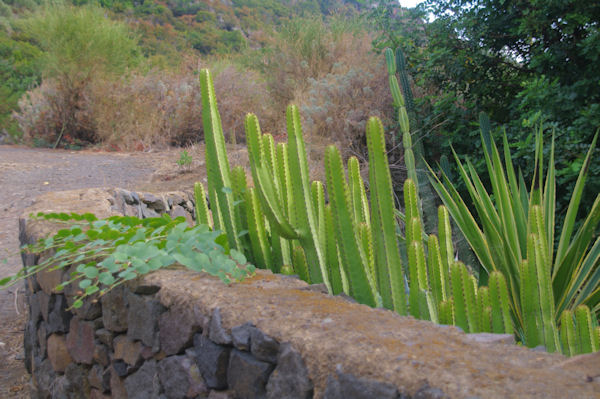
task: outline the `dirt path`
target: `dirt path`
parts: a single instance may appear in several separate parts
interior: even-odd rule
[[[118,187],[149,191],[163,191],[179,184],[187,185],[189,182],[178,181],[175,163],[179,156],[178,150],[171,150],[159,153],[135,153],[131,154],[82,151],[77,152],[58,150],[35,149],[13,146],[0,146],[0,278],[15,273],[21,266],[21,260],[18,254],[18,219],[24,208],[30,205],[37,196],[45,192],[94,187]],[[29,398],[28,377],[23,365],[23,332],[24,322],[27,311],[22,298],[22,289],[20,285],[0,291],[0,398]],[[168,182],[151,182],[152,174],[158,170],[163,170],[163,176],[167,176]],[[170,165],[176,172],[164,174],[165,165]],[[191,175],[186,180],[194,180]]]

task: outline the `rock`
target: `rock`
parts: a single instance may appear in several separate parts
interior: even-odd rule
[[[468,340],[474,342],[488,344],[515,344],[515,339],[513,334],[504,334],[482,333],[471,333],[465,335]]]
[[[51,270],[47,269],[36,274],[36,279],[41,288],[43,292],[49,295],[55,294],[59,292],[56,288],[63,280],[63,274],[64,270],[62,268],[60,269]],[[41,256],[39,261],[44,261],[45,256]]]
[[[180,353],[186,348],[190,346],[193,342],[193,335],[199,330],[199,326],[195,325],[190,314],[180,310],[173,308],[162,314],[159,318],[158,326],[159,330],[160,348],[167,355],[171,355]]]
[[[231,352],[227,376],[229,388],[233,391],[236,397],[248,399],[253,399],[264,398],[266,395],[266,385],[274,366],[267,362],[260,361],[248,353],[233,349]]]
[[[159,301],[152,297],[133,294],[129,292],[128,299],[129,308],[127,322],[128,326],[127,335],[131,340],[141,340],[144,344],[153,348],[159,348],[158,333],[158,321],[160,314],[167,310]]]
[[[207,395],[208,389],[205,385],[195,361],[186,356],[172,356],[166,358],[158,363],[159,378],[167,398],[174,399],[193,398],[200,395]]]
[[[88,299],[83,301],[83,305],[80,308],[74,309],[74,313],[80,318],[84,320],[94,320],[102,316],[102,306],[98,300],[92,300]]]
[[[90,393],[90,395],[89,399],[111,399],[111,396],[103,394],[100,390],[94,389],[92,389]]]
[[[159,217],[160,215],[156,212],[148,207],[145,203],[142,203],[138,206],[140,206],[140,210],[142,215],[142,218],[150,218]]]
[[[111,397],[114,399],[128,399],[127,391],[126,391],[124,383],[122,379],[119,375],[117,371],[114,367],[110,367],[110,385]]]
[[[397,399],[399,395],[398,389],[393,385],[386,383],[364,378],[358,378],[351,374],[343,373],[339,364],[336,369],[337,379],[332,375],[328,375],[325,393],[322,399],[370,399],[374,398],[383,399]]]
[[[31,398],[52,398],[54,382],[56,377],[53,367],[49,359],[45,359],[39,363],[32,374],[32,377],[34,381],[34,386],[31,393]]]
[[[159,399],[160,386],[156,361],[150,360],[143,364],[138,371],[126,378],[124,383],[129,399]]]
[[[42,317],[40,302],[37,296],[46,295],[43,291],[41,291],[27,295],[27,299],[29,306],[29,320],[33,321],[33,322],[37,323]]]
[[[220,308],[215,308],[212,313],[212,315],[209,327],[209,336],[210,340],[217,344],[224,345],[230,345],[232,342],[232,338],[230,334],[222,327],[221,319]]]
[[[47,332],[46,323],[42,321],[39,325],[37,332],[37,342],[39,346],[39,355],[43,357],[47,356],[46,355],[47,343],[47,336],[48,336]]]
[[[100,365],[96,364],[90,370],[88,374],[88,381],[91,387],[95,388],[101,392],[108,392],[110,389],[110,369],[106,369]]]
[[[215,344],[206,337],[200,334],[196,334],[194,338],[194,349],[196,357],[196,361],[201,374],[206,382],[207,387],[214,389],[225,389],[227,386],[227,371],[230,352],[230,348]]]
[[[265,361],[272,363],[276,362],[279,349],[279,343],[275,340],[265,334],[257,328],[250,329],[251,333],[250,341],[251,343],[251,352],[256,358],[260,360]]]
[[[71,319],[69,331],[66,338],[66,345],[73,360],[78,363],[88,364],[92,364],[95,346],[94,337],[94,332],[93,323],[80,320],[77,316]]]
[[[96,344],[94,348],[93,358],[94,362],[104,366],[108,366],[109,362],[110,362],[108,350],[105,345],[101,344]]]
[[[304,362],[300,354],[292,348],[289,343],[282,343],[280,349],[277,360],[277,364],[270,377],[266,386],[268,399],[309,399],[313,397],[313,384],[309,377],[308,371]]]
[[[429,386],[426,382],[422,387],[418,389],[416,393],[413,395],[413,399],[449,399],[449,396],[444,393],[441,389]]]
[[[47,346],[48,358],[50,361],[55,372],[59,373],[63,373],[68,365],[73,361],[69,353],[66,342],[65,335],[53,334],[49,336],[47,342]]]
[[[54,295],[54,301],[50,300],[51,305],[53,303],[52,307],[48,315],[47,325],[46,326],[48,334],[59,332],[64,333],[68,332],[70,321],[73,316],[72,313],[67,311],[67,303],[65,297],[62,295]]]
[[[90,395],[90,385],[87,376],[87,370],[82,366],[74,363],[70,363],[65,370],[65,375],[67,383],[65,387],[66,395],[67,398],[80,399],[87,399]],[[56,397],[60,397],[60,395],[55,395]]]
[[[193,220],[192,216],[186,209],[179,205],[174,205],[169,213],[169,214],[173,219],[179,217],[184,217],[188,223],[189,225],[193,225]]]
[[[113,342],[113,333],[110,331],[103,328],[95,331],[95,335],[98,339],[99,341],[105,345],[110,348],[112,348]]]
[[[101,298],[102,316],[105,329],[115,332],[121,332],[126,331],[128,326],[127,324],[128,308],[127,297],[128,290],[123,286],[118,286],[110,291]]]
[[[39,306],[40,311],[44,321],[48,322],[50,312],[54,306],[55,296],[53,295],[49,295],[42,291],[38,291],[35,295],[37,299]]]
[[[233,345],[238,349],[244,351],[250,351],[250,338],[251,330],[256,327],[251,323],[245,323],[238,326],[233,327],[231,332]]]
[[[141,341],[135,341],[131,340],[128,336],[124,335],[119,335],[114,338],[113,343],[114,352],[113,355],[113,359],[118,360],[122,360],[126,363],[131,366],[137,366],[142,359],[141,355],[143,347]]]
[[[39,349],[37,345],[37,334],[36,323],[31,320],[26,323],[25,327],[23,344],[25,357],[24,362],[26,368],[29,374],[32,374],[32,365],[33,359],[39,355]]]
[[[130,367],[122,360],[114,360],[112,363],[112,368],[116,374],[120,377],[124,377],[128,375],[130,370]]]
[[[160,198],[154,195],[147,193],[142,193],[140,196],[143,203],[147,205],[148,208],[159,213],[163,213],[167,210],[165,202]]]
[[[234,399],[234,398],[233,394],[229,391],[214,391],[214,390],[209,393],[207,399]]]

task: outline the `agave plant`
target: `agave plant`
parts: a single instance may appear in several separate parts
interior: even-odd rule
[[[556,232],[556,185],[554,159],[555,147],[552,139],[547,167],[544,169],[543,132],[541,128],[536,131],[535,176],[528,188],[523,177],[515,172],[506,134],[503,141],[503,159],[487,128],[482,128],[482,139],[485,158],[491,184],[490,194],[470,161],[463,162],[454,154],[461,177],[466,186],[475,210],[475,215],[444,172],[440,177],[431,172],[430,180],[484,268],[479,276],[484,282],[490,272],[499,271],[506,277],[509,286],[511,311],[521,340],[531,347],[543,344],[549,351],[562,350],[569,354],[567,333],[573,329],[561,324],[566,320],[573,324],[573,315],[577,308],[582,315],[587,308],[590,318],[581,316],[576,322],[581,330],[592,329],[585,349],[598,350],[598,315],[600,311],[600,237],[594,237],[600,218],[600,193],[596,198],[591,210],[575,232],[576,218],[598,133],[594,138],[586,156],[572,195],[561,232]],[[580,324],[589,319],[589,328]],[[559,237],[555,246],[555,234]]]

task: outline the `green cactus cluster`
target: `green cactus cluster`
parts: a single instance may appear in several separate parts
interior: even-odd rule
[[[332,294],[346,293],[361,303],[391,309],[401,314],[459,326],[469,332],[479,331],[512,332],[505,281],[501,275],[494,276],[496,286],[479,287],[464,265],[455,261],[448,212],[443,206],[439,211],[440,239],[434,235],[427,236],[424,232],[417,186],[412,178],[405,181],[406,237],[399,236],[392,184],[385,147],[384,129],[379,119],[373,117],[367,122],[366,132],[369,155],[369,197],[366,192],[358,160],[352,156],[345,166],[339,151],[335,146],[328,147],[325,154],[326,187],[321,181],[309,181],[307,157],[297,108],[291,104],[286,113],[288,142],[275,144],[272,135],[262,133],[256,115],[248,114],[245,121],[246,139],[253,185],[249,181],[243,168],[229,168],[212,81],[208,70],[200,72],[208,172],[208,192],[210,212],[206,204],[204,187],[200,182],[195,185],[197,220],[227,232],[229,246],[244,251],[249,259],[258,267],[288,274],[293,273],[311,283],[324,283]],[[405,136],[407,153],[411,152],[410,133]],[[404,267],[401,253],[408,253],[408,263]]]

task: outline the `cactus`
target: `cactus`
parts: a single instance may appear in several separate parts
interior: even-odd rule
[[[329,146],[326,150],[326,155],[325,159],[328,190],[335,227],[336,236],[339,247],[339,252],[344,269],[347,275],[350,294],[360,303],[376,306],[376,290],[368,269],[368,261],[358,237],[357,225],[354,221],[353,208],[350,202],[350,195],[339,150],[333,146]]]
[[[248,223],[248,229],[254,262],[257,267],[265,269],[272,269],[271,249],[268,244],[266,233],[263,213],[261,212],[258,197],[254,188],[249,188],[245,193],[245,201],[246,215]]]
[[[230,248],[237,249],[241,247],[238,232],[237,220],[235,213],[229,163],[226,153],[225,144],[221,123],[221,119],[218,110],[211,73],[206,69],[202,69],[200,73],[200,85],[202,97],[202,105],[204,136],[206,145],[206,160],[210,202],[215,205],[212,211],[215,228],[224,229],[227,234],[228,241]]]
[[[506,280],[500,271],[495,271],[490,274],[489,283],[489,294],[491,309],[491,317],[492,328],[491,332],[496,333],[513,333],[513,328],[510,309],[508,291]]]
[[[212,227],[212,223],[210,221],[210,217],[206,199],[206,195],[203,184],[197,181],[194,185],[195,211],[196,219],[196,224],[204,224],[208,225]]]
[[[401,314],[407,314],[406,301],[406,295],[404,285],[404,278],[396,233],[396,222],[394,216],[394,203],[391,179],[387,157],[385,150],[385,143],[383,127],[380,120],[376,118],[370,118],[367,123],[367,142],[369,154],[369,175],[371,195],[371,218],[377,280],[377,285],[384,307],[392,309]]]

